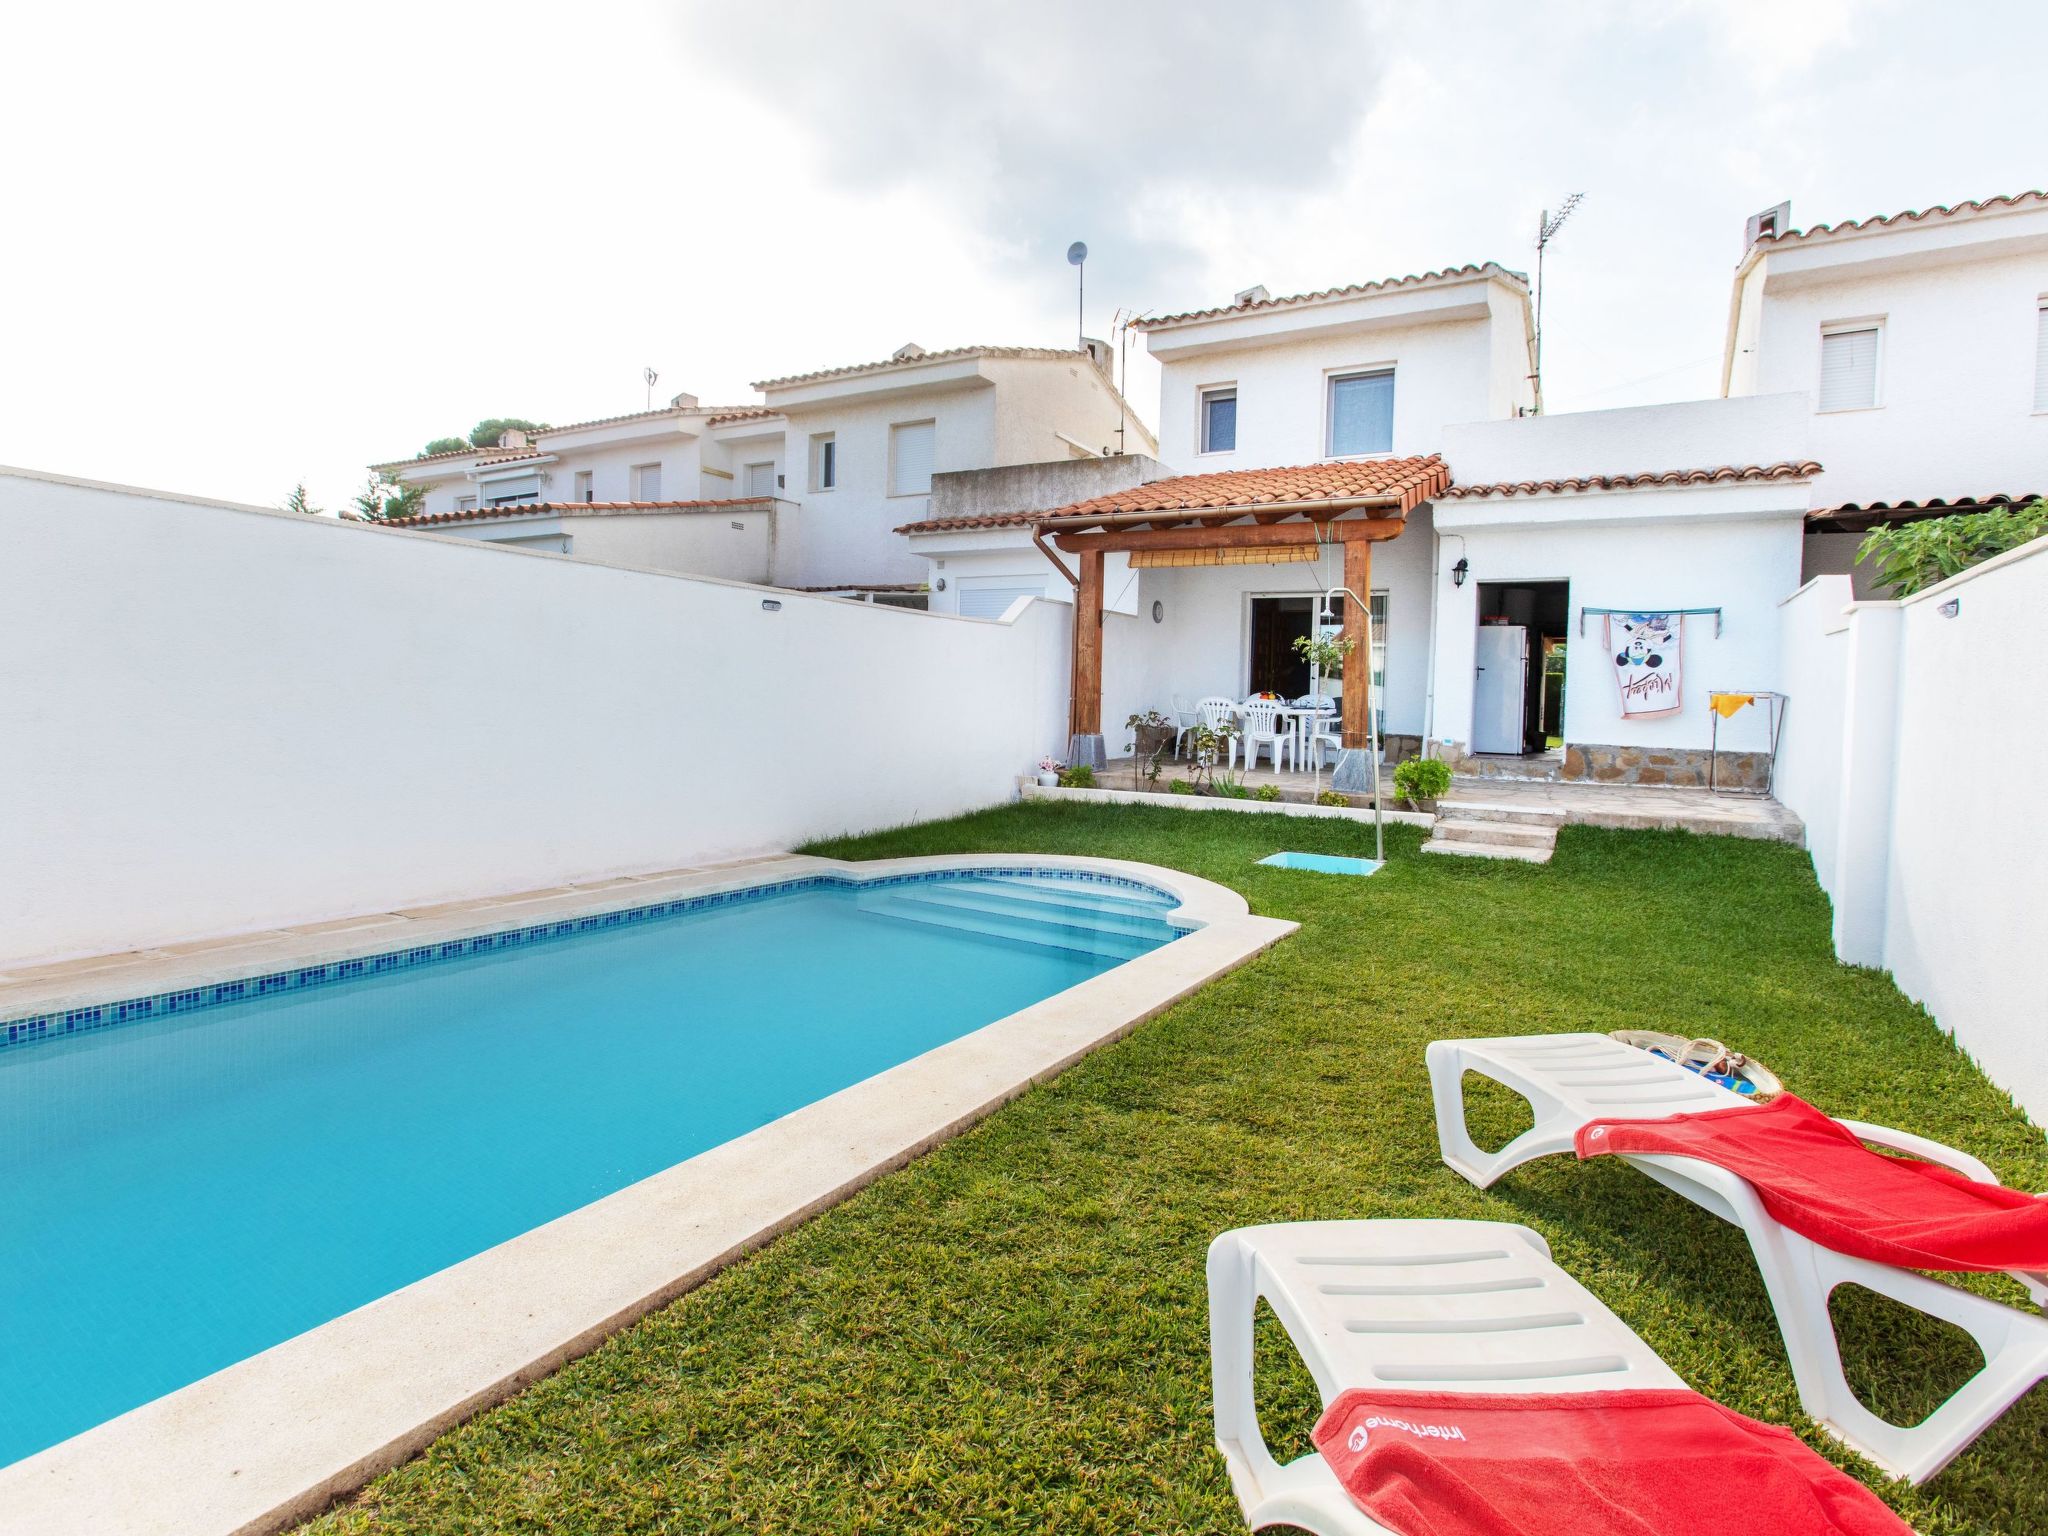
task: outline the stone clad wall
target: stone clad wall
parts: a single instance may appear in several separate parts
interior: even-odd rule
[[[1555,757],[1476,756],[1466,751],[1462,743],[1446,743],[1442,754],[1456,774],[1484,778],[1708,788],[1710,763],[1716,754],[1700,749],[1583,744],[1566,746],[1561,761]],[[1767,752],[1721,751],[1714,781],[1717,788],[1763,792],[1770,783],[1771,759]]]

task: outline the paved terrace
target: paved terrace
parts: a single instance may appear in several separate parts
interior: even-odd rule
[[[1637,830],[1679,830],[1804,844],[1804,826],[1796,814],[1775,799],[1749,792],[1716,792],[1693,788],[1483,778],[1457,775],[1448,800],[1467,806],[1493,806],[1562,812],[1566,824]],[[1157,786],[1145,783],[1139,758],[1114,758],[1096,775],[1100,787],[1121,790],[1165,790],[1173,778],[1189,776],[1190,766],[1182,760],[1165,760]],[[1287,800],[1311,800],[1319,782],[1309,772],[1271,769],[1236,769],[1236,776],[1253,790],[1269,784],[1278,786]],[[1381,777],[1386,805],[1396,806],[1390,768]],[[1327,768],[1319,780],[1322,789],[1330,787]],[[1370,804],[1363,796],[1353,796],[1352,804]]]

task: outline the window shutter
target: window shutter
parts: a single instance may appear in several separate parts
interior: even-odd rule
[[[1823,334],[1818,410],[1825,411],[1865,408],[1876,405],[1877,364],[1879,331],[1875,326],[1861,329],[1831,331]]]
[[[989,587],[962,590],[959,596],[959,612],[961,616],[988,619],[1000,619],[1019,597],[1042,597],[1044,593],[1041,585]]]
[[[924,494],[930,492],[933,469],[934,422],[897,425],[892,428],[893,444],[892,495]]]
[[[658,464],[635,466],[633,473],[634,489],[632,499],[643,502],[659,501],[662,495],[662,466]]]
[[[2036,411],[2048,412],[2048,302],[2040,306],[2037,316],[2037,341],[2034,407]]]
[[[772,462],[751,464],[746,467],[745,494],[750,497],[768,497],[774,495],[774,466]]]

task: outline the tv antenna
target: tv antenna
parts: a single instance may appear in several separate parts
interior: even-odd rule
[[[1534,413],[1540,415],[1543,409],[1542,384],[1542,369],[1543,262],[1546,248],[1583,199],[1584,194],[1576,192],[1568,195],[1554,215],[1547,208],[1542,212],[1536,244],[1537,260],[1535,303],[1535,329],[1532,366]]]
[[[654,386],[660,376],[655,368],[649,366],[642,369],[647,392],[647,408],[651,410],[652,394]]]
[[[1066,255],[1068,262],[1077,269],[1077,350],[1086,350],[1085,329],[1085,261],[1088,255],[1088,249],[1084,242],[1076,241],[1069,246]]]

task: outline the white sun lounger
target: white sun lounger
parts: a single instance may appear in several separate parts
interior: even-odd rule
[[[1264,1296],[1312,1374],[1325,1407],[1349,1387],[1489,1393],[1565,1392],[1642,1388],[1683,1388],[1686,1384],[1599,1300],[1551,1262],[1544,1239],[1524,1226],[1480,1221],[1387,1219],[1276,1224],[1228,1231],[1211,1243],[1207,1263],[1217,1444],[1250,1527],[1293,1525],[1326,1536],[1390,1536],[1358,1508],[1318,1453],[1279,1465],[1264,1442],[1253,1402],[1253,1325],[1256,1302]]]
[[[1745,1231],[1783,1334],[1803,1410],[1838,1438],[1894,1475],[1922,1483],[1940,1470],[2037,1382],[2048,1376],[2048,1320],[1912,1271],[1836,1253],[1792,1232],[1769,1215],[1747,1180],[1699,1159],[1667,1155],[1627,1155],[1627,1163]],[[1482,1188],[1533,1157],[1572,1152],[1576,1130],[1595,1119],[1656,1117],[1752,1102],[1663,1059],[1596,1033],[1436,1041],[1427,1050],[1442,1158],[1448,1166]],[[1985,1366],[1925,1420],[1912,1428],[1893,1425],[1862,1406],[1845,1380],[1827,1302],[1832,1291],[1844,1282],[1857,1284],[1965,1330],[1982,1350]],[[1467,1131],[1462,1081],[1467,1072],[1501,1083],[1525,1097],[1535,1114],[1532,1127],[1493,1154],[1479,1149]],[[1980,1160],[1941,1144],[1891,1129],[1845,1120],[1840,1122],[1867,1143],[1937,1162],[1989,1184],[1999,1181]],[[2048,1276],[2013,1272],[2038,1304],[2048,1304]]]

